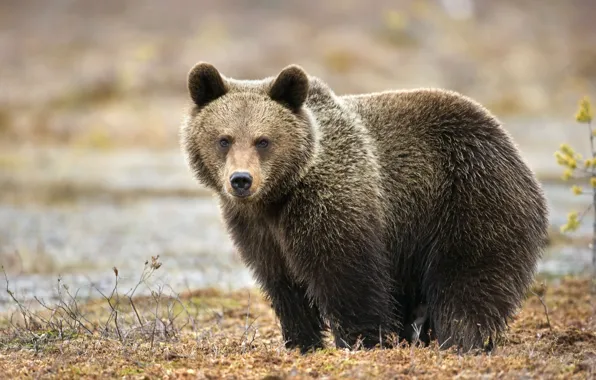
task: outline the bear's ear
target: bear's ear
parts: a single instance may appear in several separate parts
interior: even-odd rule
[[[306,100],[309,88],[309,81],[306,73],[299,65],[290,65],[282,70],[274,81],[269,91],[269,95],[273,100],[283,104],[292,110],[297,112]]]
[[[187,84],[190,96],[195,104],[200,107],[224,95],[228,90],[224,81],[217,69],[213,65],[203,62],[199,62],[189,71]]]

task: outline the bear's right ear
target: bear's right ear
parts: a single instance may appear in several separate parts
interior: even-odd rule
[[[188,90],[193,101],[197,106],[201,107],[218,98],[224,95],[228,90],[224,81],[217,69],[213,65],[203,62],[199,62],[191,69],[188,75]]]

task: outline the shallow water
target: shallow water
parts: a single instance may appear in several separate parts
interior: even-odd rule
[[[157,283],[169,284],[175,291],[210,286],[235,288],[253,285],[253,280],[235,252],[222,224],[215,200],[192,180],[178,151],[160,153],[133,151],[116,153],[82,152],[51,150],[33,150],[4,156],[0,176],[2,192],[0,202],[0,258],[7,269],[11,288],[20,299],[28,299],[34,295],[46,299],[55,297],[59,275],[70,289],[82,289],[82,294],[90,290],[92,283],[104,292],[109,291],[114,284],[113,267],[118,267],[120,290],[125,292],[139,280],[144,262],[157,254],[164,266],[155,273]],[[547,252],[539,267],[540,272],[556,275],[581,271],[591,262],[588,248],[564,247]],[[551,222],[557,226],[565,223],[567,213],[573,209],[581,210],[590,199],[573,197],[566,186],[544,183],[551,210]],[[577,234],[586,236],[591,230],[591,223],[585,223]],[[0,309],[6,305],[8,294],[0,291]],[[55,194],[65,190],[67,194]]]

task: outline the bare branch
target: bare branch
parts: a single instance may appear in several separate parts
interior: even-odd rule
[[[551,326],[549,314],[547,306],[544,301],[542,296],[538,295],[534,290],[530,290],[532,294],[533,294],[538,298],[542,305],[543,306],[545,315],[546,315],[547,323],[548,326],[550,331],[552,331],[552,326]]]

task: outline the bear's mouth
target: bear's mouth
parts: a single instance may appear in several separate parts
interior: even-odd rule
[[[241,189],[235,190],[237,189],[226,188],[224,192],[228,197],[229,198],[239,202],[246,202],[250,201],[254,199],[257,192],[255,191],[250,191],[253,189]]]
[[[232,196],[236,198],[243,199],[250,197],[252,194],[250,190],[239,189],[237,190],[233,190],[231,193]]]

